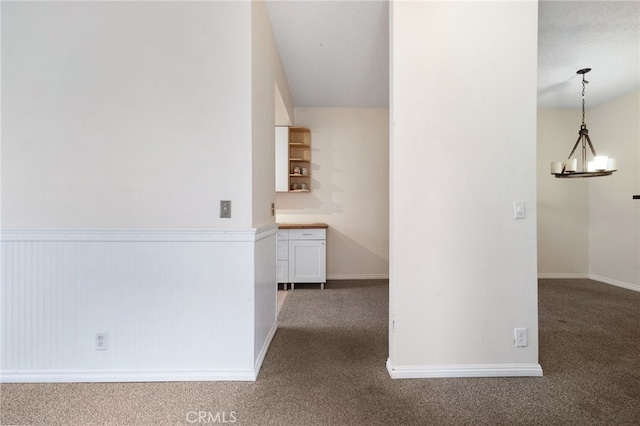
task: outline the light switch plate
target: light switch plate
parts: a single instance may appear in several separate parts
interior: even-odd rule
[[[231,201],[229,200],[221,200],[220,203],[220,218],[231,218]]]

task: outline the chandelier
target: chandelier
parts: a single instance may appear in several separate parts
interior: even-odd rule
[[[617,170],[617,165],[615,159],[597,154],[590,139],[587,127],[585,123],[585,86],[589,83],[585,79],[585,74],[591,71],[591,67],[577,70],[577,74],[582,74],[582,124],[579,131],[579,136],[570,154],[565,162],[551,162],[551,174],[558,178],[580,178],[589,177],[608,176]],[[581,146],[581,167],[579,171],[578,167],[578,158],[572,158],[578,146]],[[588,161],[587,145],[588,146],[594,160]]]

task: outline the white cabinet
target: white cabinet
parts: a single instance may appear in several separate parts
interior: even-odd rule
[[[295,289],[295,283],[320,283],[323,290],[326,279],[326,229],[280,229],[278,233],[278,263],[277,267],[278,273],[278,283],[291,283],[291,287]]]
[[[288,275],[288,261],[277,261],[277,282],[279,283],[283,283],[284,285],[284,290],[288,289],[287,288],[287,283],[289,282]]]
[[[277,283],[284,283],[284,289],[287,290],[287,283],[289,283],[289,278],[288,255],[289,251],[288,240],[288,230],[279,230],[277,234]]]
[[[319,283],[323,284],[326,280],[326,244],[324,240],[289,240],[289,246],[291,257],[289,264],[289,279],[292,284],[292,288],[295,283]]]

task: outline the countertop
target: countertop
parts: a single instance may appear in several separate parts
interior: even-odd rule
[[[300,223],[282,223],[278,224],[278,229],[327,229],[328,225],[325,223],[310,223],[306,224]]]

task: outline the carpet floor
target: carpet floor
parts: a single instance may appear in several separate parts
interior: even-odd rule
[[[385,367],[388,350],[388,281],[382,280],[329,282],[323,292],[314,287],[298,286],[288,293],[279,315],[279,326],[256,382],[82,383],[43,384],[3,384],[0,389],[0,424],[83,425],[98,424],[131,425],[189,424],[292,425],[633,425],[640,425],[640,293],[626,290],[587,280],[539,280],[540,362],[545,373],[542,378],[474,378],[391,380]]]

